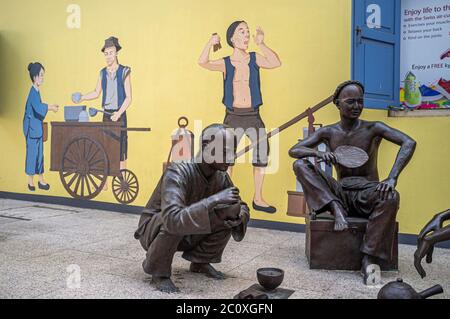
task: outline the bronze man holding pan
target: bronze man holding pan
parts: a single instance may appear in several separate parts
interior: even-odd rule
[[[342,231],[348,228],[347,216],[363,217],[369,219],[361,250],[364,255],[362,263],[362,271],[366,281],[369,266],[379,269],[379,260],[391,260],[395,228],[396,216],[399,205],[399,194],[395,189],[399,175],[408,163],[413,155],[417,143],[407,135],[380,122],[370,122],[359,119],[364,106],[363,104],[364,88],[362,84],[356,81],[348,81],[339,85],[334,93],[333,100],[340,113],[341,122],[323,127],[292,147],[289,153],[291,157],[298,159],[294,164],[294,171],[303,188],[306,199],[310,210],[317,213],[328,211],[335,216],[335,231]],[[377,166],[377,159],[379,146],[383,138],[400,146],[395,162],[387,179],[380,182]],[[328,164],[333,164],[337,172],[337,180],[327,176],[306,159],[309,157],[316,157]],[[314,148],[321,143],[325,143],[331,151],[327,152],[320,152]],[[363,153],[362,162],[359,153]]]

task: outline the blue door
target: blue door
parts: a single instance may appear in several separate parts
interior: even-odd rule
[[[365,85],[365,106],[369,108],[386,109],[390,106],[399,106],[400,72],[400,0],[353,0],[353,17],[352,26],[353,30],[352,41],[352,78],[361,82]]]

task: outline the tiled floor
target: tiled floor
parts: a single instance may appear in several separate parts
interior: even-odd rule
[[[296,290],[290,298],[375,298],[380,287],[367,287],[363,285],[361,275],[356,272],[345,272],[309,270],[304,253],[304,234],[249,228],[246,238],[240,244],[230,240],[218,269],[224,271],[229,278],[221,282],[188,272],[188,263],[177,254],[174,261],[174,281],[181,288],[181,293],[168,295],[156,291],[150,283],[150,277],[142,271],[141,265],[145,252],[133,237],[139,216],[135,215],[2,199],[0,205],[0,216],[0,298],[229,298],[256,282],[256,269],[260,267],[278,267],[285,270],[285,279],[281,287]],[[450,298],[450,249],[435,249],[433,264],[425,265],[428,275],[423,281],[412,266],[413,246],[400,245],[400,273],[383,273],[383,284],[400,276],[418,290],[440,283],[444,288],[445,293],[434,298]],[[78,286],[76,278],[82,278]]]

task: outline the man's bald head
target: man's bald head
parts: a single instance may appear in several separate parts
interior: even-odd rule
[[[200,138],[202,157],[203,161],[214,166],[214,168],[222,171],[226,171],[231,163],[234,163],[235,155],[237,144],[237,139],[231,127],[224,124],[211,124],[203,130]]]

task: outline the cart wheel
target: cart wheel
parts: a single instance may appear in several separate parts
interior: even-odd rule
[[[112,190],[115,197],[117,201],[123,204],[128,204],[134,201],[138,194],[139,189],[139,185],[138,180],[135,174],[131,171],[127,169],[120,170],[120,176],[115,176],[112,181]]]
[[[86,137],[78,137],[69,142],[63,153],[62,162],[60,173],[60,178],[65,189],[73,198],[91,199],[98,195],[102,190],[106,182],[108,174],[108,160],[107,155],[102,145],[96,141]]]

